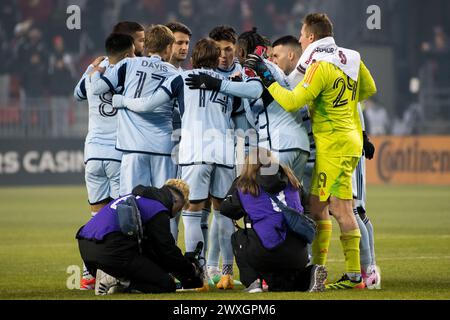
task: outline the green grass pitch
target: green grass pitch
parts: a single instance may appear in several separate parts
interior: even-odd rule
[[[92,291],[69,290],[66,286],[70,275],[67,271],[70,266],[82,266],[74,236],[79,227],[89,219],[89,210],[86,200],[86,192],[83,186],[67,187],[0,188],[0,299],[186,299],[190,300],[225,299],[418,299],[450,299],[450,187],[400,186],[369,186],[368,191],[368,214],[374,224],[377,261],[382,271],[382,291],[359,290],[317,293],[265,293],[250,295],[242,292],[242,287],[238,287],[231,291],[211,290],[207,293],[188,292],[157,295],[115,295],[104,297],[95,297]],[[330,281],[337,279],[343,271],[343,256],[339,241],[339,231],[335,222],[328,263]]]

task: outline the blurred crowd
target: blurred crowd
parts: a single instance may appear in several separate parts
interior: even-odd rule
[[[73,102],[71,98],[74,85],[85,68],[94,57],[103,53],[104,40],[118,21],[125,20],[137,21],[143,24],[156,23],[165,23],[175,20],[181,21],[189,26],[193,32],[192,42],[206,36],[211,29],[220,24],[232,24],[239,32],[250,29],[254,26],[260,26],[260,32],[275,37],[289,33],[298,34],[301,18],[307,12],[318,10],[306,0],[243,0],[223,0],[219,1],[197,0],[100,0],[93,1],[81,0],[2,0],[0,10],[0,96],[0,124],[7,124],[11,122],[21,122],[24,131],[33,126],[44,130],[43,135],[62,136],[69,133],[65,132],[73,118]],[[66,11],[69,5],[78,5],[81,10],[81,30],[69,30],[66,26],[66,21],[69,16]],[[319,0],[315,4],[323,2]]]
[[[193,42],[207,35],[212,28],[220,24],[231,24],[239,31],[249,30],[254,26],[259,26],[261,32],[275,38],[289,33],[298,34],[301,19],[306,13],[316,9],[306,0],[281,0],[276,1],[262,0],[224,0],[220,1],[196,0],[100,0],[93,1],[81,0],[2,0],[0,11],[0,56],[2,63],[0,67],[1,86],[0,105],[6,105],[10,96],[17,97],[22,93],[27,97],[57,96],[70,95],[75,79],[94,55],[102,53],[105,39],[117,22],[121,20],[130,20],[142,23],[165,23],[178,20],[189,26],[193,32]],[[67,6],[76,4],[81,8],[82,30],[71,31],[66,28]]]

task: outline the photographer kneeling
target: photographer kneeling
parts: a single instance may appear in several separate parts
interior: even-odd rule
[[[173,276],[179,280],[184,288],[195,288],[203,286],[202,271],[195,260],[186,258],[177,246],[170,232],[170,219],[186,205],[188,200],[189,188],[182,180],[172,180],[167,181],[165,185],[161,188],[137,186],[133,191],[133,195],[127,195],[111,202],[97,213],[91,220],[78,231],[77,236],[81,256],[89,272],[96,275],[95,295],[103,295],[118,292],[166,293],[177,291]],[[136,239],[124,234],[118,220],[118,207],[134,195],[136,196],[134,204],[139,208],[142,224],[142,240],[140,244]]]
[[[278,205],[292,208],[298,211],[304,212],[300,200],[300,184],[290,169],[280,163],[270,155],[270,151],[260,148],[253,149],[247,157],[241,174],[234,182],[221,206],[221,213],[230,218],[236,220],[244,217],[245,228],[237,231],[232,235],[232,246],[240,273],[240,280],[248,288],[244,290],[250,293],[262,292],[262,280],[266,280],[269,291],[323,291],[327,273],[325,267],[316,265],[307,266],[308,260],[307,244],[305,240],[289,229],[284,220],[283,214]]]

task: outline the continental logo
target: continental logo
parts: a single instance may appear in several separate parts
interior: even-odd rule
[[[378,172],[378,176],[382,181],[386,183],[395,181],[397,176],[418,176],[427,175],[428,178],[431,175],[446,175],[450,174],[450,143],[428,143],[428,140],[419,138],[415,139],[410,139],[404,139],[400,141],[385,139],[381,140],[378,146],[378,154],[376,154],[376,168]]]

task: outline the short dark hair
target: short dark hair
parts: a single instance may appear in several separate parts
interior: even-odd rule
[[[185,25],[179,22],[170,22],[165,25],[173,32],[173,33],[178,32],[185,34],[187,34],[190,38],[192,35],[192,31]]]
[[[266,47],[267,45],[267,41],[264,37],[257,33],[257,28],[252,28],[252,30],[244,32],[239,36],[238,41],[239,46],[245,50],[247,55],[253,53],[258,46],[262,46]]]
[[[209,36],[212,39],[216,41],[228,41],[234,44],[236,44],[237,38],[237,34],[234,28],[230,26],[226,25],[222,25],[214,28],[210,31]]]
[[[218,62],[220,55],[220,49],[216,46],[215,40],[208,38],[203,38],[198,41],[195,46],[193,50],[192,57],[192,62],[193,68],[199,68],[204,67],[214,69],[218,68]]]
[[[317,40],[327,37],[333,36],[333,26],[328,16],[324,13],[313,13],[308,15],[304,18],[303,22],[308,30],[310,32],[316,36]]]
[[[291,35],[286,35],[274,41],[272,47],[279,46],[279,45],[284,46],[289,45],[295,47],[301,47],[301,46],[297,38]]]
[[[126,34],[132,36],[137,32],[141,32],[145,30],[144,27],[140,24],[136,22],[128,21],[121,21],[114,26],[112,33]]]
[[[125,34],[111,33],[107,38],[105,42],[105,48],[107,55],[117,55],[131,49],[133,45],[134,41],[133,37],[129,35]]]

